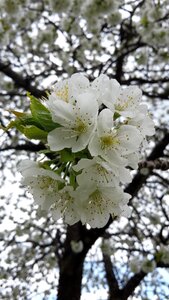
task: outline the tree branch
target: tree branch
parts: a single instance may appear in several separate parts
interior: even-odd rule
[[[112,263],[109,255],[102,253],[103,257],[104,266],[105,266],[106,277],[109,289],[109,298],[112,299],[119,297],[120,293],[120,291],[119,287],[118,282],[114,273]]]
[[[121,291],[122,295],[121,300],[127,300],[129,296],[133,293],[135,289],[140,283],[147,274],[145,272],[141,271],[138,273],[133,275],[129,280],[125,286]]]
[[[169,169],[169,160],[159,159],[155,159],[157,160],[141,161],[139,163],[139,168],[140,170],[145,169],[151,170],[156,169],[158,169],[164,171]]]
[[[45,148],[44,144],[40,143],[39,144],[35,144],[31,142],[26,142],[26,143],[18,145],[12,146],[14,145],[7,146],[3,148],[0,148],[0,152],[11,150],[15,150],[19,151],[23,150],[33,152],[37,152],[41,150],[44,150]]]
[[[28,91],[33,95],[38,98],[43,97],[41,96],[46,96],[46,93],[43,91],[38,89],[32,85],[31,86],[30,79],[31,78],[25,78],[23,77],[19,74],[11,69],[10,64],[11,63],[6,64],[1,61],[0,62],[0,72],[4,73],[4,74],[12,79],[17,87],[22,88],[27,91]]]

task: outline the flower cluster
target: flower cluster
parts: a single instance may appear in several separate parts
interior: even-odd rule
[[[150,273],[154,271],[156,267],[156,261],[152,259],[151,260],[146,257],[145,257],[141,260],[138,259],[140,258],[135,258],[131,260],[129,265],[131,270],[131,272],[136,273],[138,273],[142,271],[146,273]]]
[[[128,168],[137,168],[140,148],[147,135],[150,136],[154,134],[154,125],[148,113],[146,105],[141,103],[141,92],[138,87],[132,86],[122,89],[119,83],[115,79],[110,79],[105,75],[101,75],[91,83],[85,76],[78,74],[74,74],[70,78],[57,83],[53,88],[45,103],[45,109],[49,111],[52,121],[55,126],[47,126],[53,130],[48,130],[47,139],[47,145],[54,159],[51,159],[50,169],[46,169],[46,163],[42,164],[34,163],[26,161],[20,168],[22,174],[24,178],[24,183],[28,186],[36,202],[41,205],[42,209],[49,209],[55,219],[64,218],[65,222],[71,225],[80,220],[83,224],[87,223],[92,227],[101,227],[105,226],[111,216],[128,216],[130,213],[130,207],[127,205],[130,195],[123,192],[123,185],[131,181],[131,176]]]
[[[163,245],[161,244],[158,251],[157,251],[156,255],[156,259],[159,261],[163,262],[165,264],[169,264],[169,245]]]
[[[137,26],[137,30],[139,34],[140,34],[144,42],[153,45],[156,43],[161,46],[160,47],[160,48],[168,43],[169,35],[167,26],[164,22],[162,26],[162,20],[164,20],[166,13],[165,8],[167,4],[167,1],[165,0],[162,2],[159,1],[158,4],[155,4],[154,1],[150,0],[151,1],[145,1],[144,5],[141,8],[139,14],[140,12],[140,26]]]

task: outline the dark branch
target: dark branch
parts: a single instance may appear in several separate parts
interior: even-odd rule
[[[33,152],[38,152],[38,151],[46,149],[44,148],[46,147],[42,144],[43,143],[35,144],[31,142],[26,142],[26,143],[19,145],[12,146],[12,145],[4,147],[5,148],[0,148],[0,152],[11,150],[16,150],[18,151],[23,150]]]
[[[127,300],[129,296],[133,293],[135,289],[140,283],[147,274],[145,272],[141,271],[140,272],[132,276],[129,280],[125,286],[121,291],[123,296],[122,297],[121,296],[122,300]]]
[[[38,89],[32,85],[31,86],[31,82],[30,78],[25,78],[16,72],[12,70],[10,64],[4,64],[1,60],[0,62],[0,72],[4,73],[4,74],[12,79],[17,87],[19,88],[23,88],[24,90],[28,91],[33,95],[38,98],[43,97],[41,96],[46,96],[46,93],[43,91]]]
[[[120,291],[119,287],[118,282],[114,273],[112,263],[109,255],[107,255],[103,253],[103,260],[105,268],[106,276],[107,281],[109,289],[109,297],[110,299],[114,299],[114,297],[119,297],[120,293]]]
[[[141,170],[145,168],[146,169],[152,170],[154,169],[158,169],[164,171],[169,169],[169,160],[159,159],[157,159],[153,161],[151,160],[147,161],[143,161],[139,162],[139,169]]]

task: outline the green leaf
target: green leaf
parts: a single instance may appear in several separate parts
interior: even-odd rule
[[[10,129],[15,127],[16,129],[22,133],[24,132],[24,126],[23,126],[21,121],[18,119],[15,120],[10,122],[6,128],[6,131]]]
[[[28,93],[28,97],[30,98],[30,108],[32,115],[33,119],[38,123],[41,128],[48,132],[60,126],[60,125],[56,124],[58,123],[53,122],[51,114],[49,110],[36,98]]]
[[[17,127],[21,125],[23,126],[32,125],[34,125],[38,127],[38,123],[34,120],[31,114],[25,113],[15,111],[11,110],[13,111],[9,111],[12,112],[16,117],[16,119],[12,121],[8,124],[7,128],[6,128],[7,130],[14,127],[18,129],[19,131],[21,130]]]
[[[27,126],[23,128],[23,132],[26,137],[30,139],[45,140],[46,140],[47,136],[48,133],[46,131],[42,130],[39,128],[33,125],[29,125],[31,126]]]

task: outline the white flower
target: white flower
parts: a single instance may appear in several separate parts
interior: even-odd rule
[[[139,110],[136,116],[128,121],[128,124],[136,127],[140,132],[143,137],[147,136],[151,136],[155,134],[154,122],[152,120],[149,115],[147,110],[147,106],[145,105],[140,105],[138,108]]]
[[[156,267],[156,262],[154,260],[150,260],[146,258],[147,259],[144,259],[142,263],[141,268],[145,273],[148,273],[153,272]]]
[[[103,254],[106,255],[110,256],[114,254],[115,252],[116,251],[114,246],[111,240],[112,239],[103,239],[101,245],[101,247],[100,247],[102,251]]]
[[[115,98],[114,104],[115,108],[115,111],[119,113],[121,116],[126,117],[131,117],[137,116],[139,104],[140,104],[142,93],[140,89],[138,87],[134,86],[130,86],[125,89],[120,88],[119,91],[118,95]],[[111,105],[107,104],[107,107],[111,109]]]
[[[62,217],[67,224],[72,225],[80,220],[80,218],[78,212],[78,208],[76,204],[76,199],[74,196],[74,192],[72,186],[66,186],[61,190],[59,191],[58,196],[55,201],[55,202],[51,207],[51,211],[53,219],[56,220],[60,219]]]
[[[55,202],[57,197],[59,197],[58,190],[58,181],[62,181],[62,180],[55,172],[41,168],[38,164],[38,163],[28,160],[24,160],[26,161],[21,162],[18,168],[22,175],[24,177],[22,182],[23,184],[29,186],[28,190],[33,196],[35,203],[39,205],[40,206],[42,210],[48,210],[51,205]]]
[[[75,253],[81,253],[83,249],[84,248],[83,243],[81,240],[77,241],[72,240],[70,243],[72,251]]]
[[[164,263],[169,264],[169,245],[166,245],[168,246],[161,245],[159,250],[158,252],[158,256],[161,262],[162,261]]]
[[[105,226],[109,219],[111,214],[112,217],[117,216],[121,216],[127,206],[128,201],[131,196],[128,194],[123,192],[121,188],[105,187],[94,184],[87,187],[82,185],[75,190],[76,198],[80,200],[79,207],[79,213],[81,217],[82,224],[88,223],[93,228],[97,227],[99,228]]]
[[[132,258],[134,259],[130,260],[129,265],[130,268],[133,273],[139,273],[141,269],[141,263],[138,258]]]
[[[111,163],[115,165],[125,165],[126,161],[124,156],[133,153],[138,150],[142,140],[140,133],[134,126],[128,125],[122,125],[117,128],[114,127],[113,116],[112,112],[108,108],[101,111],[98,117],[97,130],[93,135],[88,147],[90,152],[92,156],[100,156]]]
[[[81,74],[77,73],[75,73],[69,78],[71,79],[66,79],[56,83],[53,87],[52,91],[48,98],[48,100],[46,103],[46,104],[51,111],[55,110],[55,104],[57,101],[58,100],[73,104],[75,104],[76,98],[77,98],[79,94],[81,94],[85,92],[89,89],[90,85],[89,81],[86,77]]]
[[[119,181],[120,181],[124,183],[132,181],[131,180],[131,176],[129,170],[125,169],[124,167],[120,167],[112,166],[111,164],[104,160],[98,157],[94,157],[93,159],[81,159],[78,163],[78,164],[73,166],[73,169],[78,173],[81,169],[82,170],[81,174],[77,175],[76,177],[79,185],[84,184],[88,185],[88,184],[92,182],[100,185],[101,186],[115,186],[119,185]]]
[[[81,159],[78,163],[77,165],[73,166],[73,168],[77,173],[81,170],[83,170],[81,174],[76,176],[78,184],[85,184],[87,185],[92,182],[96,183],[103,186],[108,186],[108,185],[112,186],[116,186],[119,182],[115,176],[114,172],[109,163],[103,160],[98,157],[96,157],[91,160],[87,159]]]
[[[102,74],[100,76],[93,81],[91,85],[92,89],[94,89],[97,96],[98,101],[100,105],[103,104],[108,107],[113,111],[114,111],[114,107],[115,101],[114,101],[117,96],[119,92],[120,84],[114,79],[109,79],[108,75]]]
[[[95,130],[98,111],[98,104],[94,97],[93,93],[85,93],[78,96],[77,100],[75,105],[58,100],[55,104],[55,110],[51,111],[54,122],[59,123],[62,127],[57,128],[52,131],[48,134],[48,143],[51,150],[57,151],[61,150],[65,148],[72,148],[72,152],[77,152],[83,150],[87,146],[92,135],[94,130]]]
[[[136,170],[138,168],[139,158],[139,153],[135,152],[136,153],[132,153],[125,156],[125,157],[127,161],[126,165],[129,167],[130,167]]]

